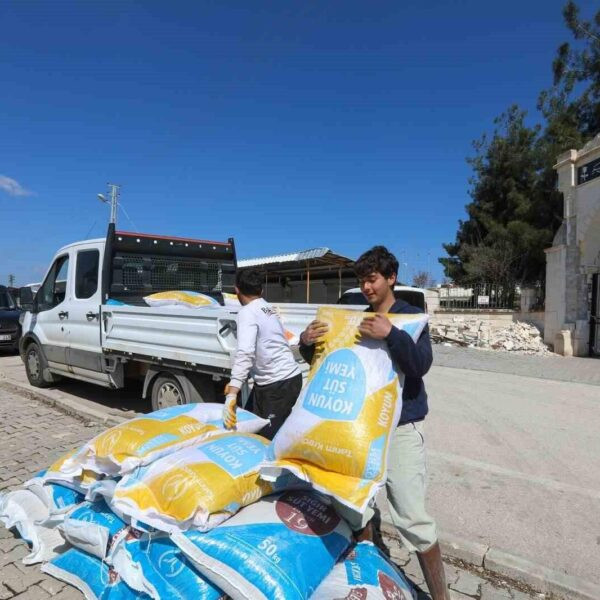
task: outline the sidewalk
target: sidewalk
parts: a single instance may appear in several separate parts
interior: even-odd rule
[[[558,355],[543,356],[531,355],[523,355],[507,352],[484,350],[473,348],[451,347],[438,344],[433,346],[434,360],[434,365],[446,367],[502,373],[549,380],[572,382],[600,386],[600,359],[573,357],[565,357]]]

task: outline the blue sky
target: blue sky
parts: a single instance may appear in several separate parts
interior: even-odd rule
[[[40,280],[55,250],[63,243],[104,235],[109,211],[96,198],[109,181],[121,184],[123,205],[138,231],[211,239],[235,237],[239,257],[248,258],[326,245],[353,258],[377,242],[389,246],[405,264],[402,279],[427,266],[440,278],[441,243],[452,240],[467,201],[471,141],[492,127],[492,119],[516,101],[529,111],[533,123],[537,93],[551,83],[550,67],[557,45],[569,38],[561,17],[562,0],[429,2],[172,2],[4,0],[0,6],[0,280],[1,284],[14,272],[19,284]],[[579,1],[584,15],[592,15],[596,2]],[[119,228],[135,228],[121,212]]]

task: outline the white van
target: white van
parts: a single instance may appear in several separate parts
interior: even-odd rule
[[[396,285],[394,288],[394,294],[396,299],[400,299],[420,309],[425,313],[427,312],[426,293],[425,289],[413,287]],[[346,305],[368,305],[367,300],[358,287],[347,290],[342,295],[336,303]]]

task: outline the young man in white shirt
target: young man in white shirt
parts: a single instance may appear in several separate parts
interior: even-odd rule
[[[273,308],[262,297],[262,275],[254,270],[245,270],[237,272],[235,290],[242,307],[237,315],[237,337],[238,343],[230,382],[226,389],[226,398],[223,415],[224,425],[230,429],[235,428],[236,418],[237,396],[242,385],[251,374],[254,380],[254,385],[251,396],[254,412],[259,416],[270,420],[270,424],[259,433],[267,438],[272,439],[290,413],[302,387],[302,376],[285,335],[283,326],[279,317]]]

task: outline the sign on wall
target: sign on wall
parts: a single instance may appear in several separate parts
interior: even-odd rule
[[[577,184],[579,185],[587,182],[596,178],[600,177],[600,158],[597,159],[586,164],[578,168],[577,173]]]

